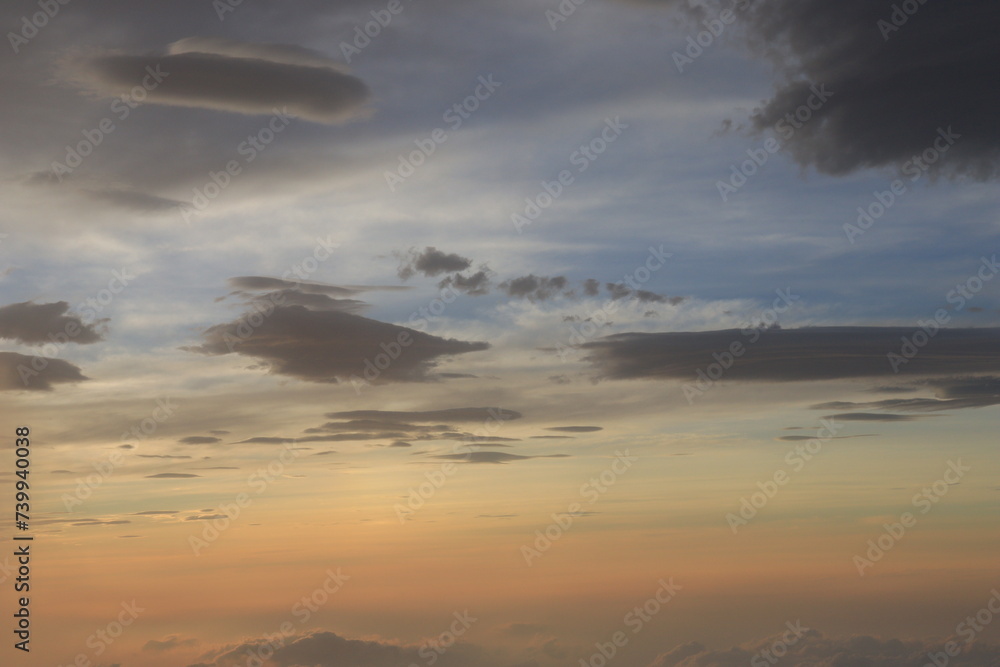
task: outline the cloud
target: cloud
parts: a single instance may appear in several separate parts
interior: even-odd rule
[[[542,458],[566,458],[570,455],[562,454],[558,454],[539,456],[528,456],[511,454],[503,452],[483,451],[477,451],[461,454],[436,455],[430,458],[459,461],[472,464],[503,464],[515,461]]]
[[[245,663],[248,654],[256,655],[273,653],[270,662],[277,667],[294,667],[304,665],[312,667],[341,667],[348,665],[359,667],[397,667],[414,663],[423,664],[427,650],[414,645],[407,645],[371,640],[348,639],[331,632],[317,631],[306,635],[286,637],[278,636],[272,640],[260,639],[226,647],[209,663],[200,663],[189,667],[236,667]],[[472,664],[481,667],[514,667],[515,661],[505,661],[494,651],[488,651],[473,645],[458,641],[450,646],[445,653],[436,654],[438,667],[467,667]]]
[[[561,291],[566,289],[568,282],[564,276],[548,277],[538,277],[530,273],[529,275],[509,280],[499,285],[500,289],[504,290],[508,296],[528,299],[532,301],[544,301],[556,295]]]
[[[82,382],[90,379],[83,375],[80,368],[68,362],[58,359],[29,356],[11,352],[0,352],[0,391],[15,391],[19,390],[42,391],[52,390],[52,384]]]
[[[834,94],[799,128],[787,139],[796,161],[831,174],[843,174],[866,167],[901,165],[932,146],[940,128],[951,128],[961,136],[937,167],[983,180],[997,177],[1000,154],[1000,98],[983,94],[983,83],[1000,77],[1000,47],[995,28],[1000,20],[1000,6],[990,2],[922,2],[912,16],[899,11],[892,0],[776,0],[758,4],[748,16],[752,50],[773,59],[783,82],[753,121],[758,130],[774,126],[808,101],[811,83],[824,85]],[[905,23],[894,25],[894,14],[904,17]]]
[[[488,407],[466,407],[437,410],[421,411],[398,411],[362,410],[327,413],[325,416],[331,419],[381,419],[393,422],[405,421],[412,422],[484,422],[488,420],[512,420],[522,418],[523,414],[512,410]]]
[[[185,473],[159,473],[152,475],[147,475],[146,478],[157,479],[177,479],[196,478],[201,477],[200,475]]]
[[[490,348],[487,342],[470,342],[442,338],[403,327],[337,311],[316,311],[302,305],[275,306],[258,327],[252,329],[243,319],[212,327],[204,332],[205,344],[183,349],[208,355],[240,354],[266,363],[271,372],[313,382],[344,382],[354,377],[375,383],[396,382],[423,382],[438,379],[430,373],[441,358]],[[399,349],[392,358],[387,352],[388,348]],[[248,336],[239,336],[244,329],[250,329]]]
[[[341,122],[361,114],[370,94],[368,87],[359,79],[344,72],[336,62],[297,48],[275,45],[243,43],[215,38],[190,38],[171,44],[166,55],[134,55],[111,53],[76,59],[64,66],[64,77],[94,93],[107,97],[124,95],[137,86],[146,90],[144,103],[209,109],[251,115],[271,115],[276,108],[285,114],[320,123]]]
[[[31,345],[40,345],[45,343],[65,341],[81,344],[91,344],[104,340],[104,333],[95,326],[107,320],[103,320],[90,324],[84,324],[78,316],[65,314],[69,312],[69,305],[66,301],[38,304],[29,301],[11,304],[0,308],[0,338],[12,340]]]
[[[604,379],[672,379],[694,381],[712,365],[718,365],[716,355],[725,357],[733,343],[742,343],[745,353],[734,360],[723,376],[725,380],[783,382],[865,377],[893,376],[894,370],[887,355],[900,352],[902,338],[913,334],[912,328],[876,327],[816,327],[795,329],[739,330],[663,333],[627,333],[610,336],[581,346],[588,354],[586,358]],[[1000,371],[1000,328],[941,329],[925,349],[898,366],[899,375],[937,375]]]
[[[133,189],[125,189],[117,187],[106,187],[104,188],[84,188],[80,191],[95,199],[106,202],[125,209],[141,212],[151,213],[177,211],[190,206],[188,202],[163,197]]]
[[[888,422],[911,421],[921,418],[920,417],[911,415],[903,415],[887,413],[842,413],[840,414],[826,415],[826,419],[845,421],[878,422]]]
[[[170,635],[161,640],[149,640],[142,646],[142,651],[153,652],[164,652],[180,648],[193,646],[198,644],[198,640],[194,638],[182,638],[178,635]]]
[[[603,430],[603,427],[593,426],[560,426],[558,427],[549,427],[545,430],[562,432],[581,433],[595,432]]]
[[[761,651],[768,649],[781,640],[788,652],[781,659],[783,664],[822,667],[918,667],[929,663],[928,653],[941,653],[944,645],[920,641],[907,641],[864,636],[841,638],[829,638],[814,630],[806,630],[795,643],[785,642],[786,636],[781,634],[723,650],[712,650],[697,642],[690,642],[658,656],[648,667],[745,667]],[[967,645],[959,640],[965,651],[948,659],[950,667],[970,667],[997,663],[1000,658],[1000,646],[979,642]]]
[[[411,249],[398,268],[398,274],[401,279],[405,280],[418,273],[431,277],[437,276],[443,273],[455,273],[463,271],[471,266],[472,260],[454,253],[448,254],[438,250],[434,247],[426,247],[423,252],[418,253],[415,249]]]
[[[221,441],[220,437],[208,436],[189,436],[179,439],[180,444],[198,445],[203,444],[214,444]]]
[[[438,287],[443,289],[449,287],[472,296],[481,296],[489,293],[491,285],[490,280],[491,272],[486,269],[484,269],[467,276],[460,274],[449,276],[439,282]]]

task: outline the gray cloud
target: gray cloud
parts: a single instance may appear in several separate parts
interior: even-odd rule
[[[160,474],[148,475],[147,474],[146,478],[155,479],[175,479],[196,478],[201,476],[199,475],[187,473],[158,473]]]
[[[496,419],[507,420],[520,419],[523,415],[517,411],[488,407],[467,407],[449,409],[422,411],[398,411],[364,410],[327,413],[326,417],[333,419],[381,419],[396,422],[404,421],[415,422],[483,422]]]
[[[540,277],[530,274],[530,275],[508,280],[499,285],[500,289],[504,290],[508,296],[528,299],[532,301],[544,301],[557,295],[567,287],[568,281],[564,276],[548,277]]]
[[[268,365],[271,372],[313,382],[343,382],[355,377],[368,379],[374,383],[397,382],[422,382],[438,379],[430,373],[440,358],[490,348],[486,342],[468,342],[442,338],[392,324],[386,323],[339,311],[315,311],[301,305],[275,306],[258,327],[251,328],[242,320],[214,326],[204,332],[205,344],[185,350],[210,355],[238,354],[254,358]],[[380,369],[375,366],[375,359],[389,358],[385,346],[400,348],[396,358]],[[249,336],[240,337],[241,326],[251,329]],[[400,346],[401,337],[408,345]]]
[[[557,427],[549,427],[545,430],[562,432],[581,433],[595,432],[603,430],[603,427],[593,426],[559,426]]]
[[[144,103],[200,108],[254,115],[270,115],[278,108],[289,115],[321,123],[340,122],[359,115],[370,94],[366,85],[359,79],[346,73],[332,60],[323,61],[317,53],[307,56],[302,50],[291,47],[243,43],[215,38],[191,38],[172,44],[167,55],[154,56],[146,55],[104,54],[75,60],[63,66],[66,78],[92,92],[109,97],[125,94],[134,87],[146,83],[147,92]]]
[[[29,301],[11,304],[0,308],[0,338],[16,341],[31,345],[36,345],[53,342],[52,336],[80,344],[91,344],[103,340],[104,332],[98,330],[96,325],[107,320],[85,325],[77,315],[67,315],[70,306],[66,301],[38,304]]]
[[[415,249],[411,249],[405,257],[398,270],[399,277],[405,280],[418,273],[431,277],[437,276],[443,273],[454,273],[464,271],[471,266],[472,260],[453,253],[447,254],[434,247],[426,247],[423,251],[418,253]]]
[[[796,329],[774,329],[754,332],[734,330],[664,333],[628,333],[611,336],[581,346],[589,353],[586,358],[595,368],[601,378],[616,379],[646,378],[696,380],[698,372],[718,363],[713,355],[723,355],[736,342],[743,342],[745,351],[724,373],[725,380],[744,381],[797,381],[863,377],[893,376],[893,370],[887,356],[891,351],[899,355],[902,338],[913,335],[912,328],[874,327],[817,327]],[[922,352],[898,367],[900,375],[937,375],[1000,371],[1000,328],[941,329]]]
[[[490,289],[490,278],[491,272],[484,269],[467,276],[460,274],[449,276],[442,280],[438,285],[441,288],[451,287],[458,291],[463,292],[471,296],[481,296],[489,293]]]
[[[1000,43],[996,38],[1000,6],[986,2],[924,2],[897,30],[892,20],[894,0],[774,0],[758,4],[748,17],[753,50],[774,60],[783,81],[753,122],[758,130],[773,126],[806,102],[811,82],[825,85],[834,95],[788,141],[796,160],[830,174],[843,174],[860,168],[899,165],[931,147],[939,128],[951,127],[962,136],[939,164],[945,170],[982,179],[997,177],[1000,154],[1000,98],[983,94],[984,82],[1000,79]]]
[[[188,436],[178,440],[182,444],[196,445],[205,444],[214,444],[221,441],[220,437],[208,436]]]
[[[510,454],[504,452],[482,451],[476,451],[460,454],[437,455],[430,458],[459,461],[472,464],[503,464],[515,461],[543,458],[565,458],[569,455],[563,454],[558,454],[539,456],[530,456]]]
[[[15,391],[19,390],[46,391],[52,390],[52,384],[81,382],[90,379],[83,375],[80,368],[68,362],[58,359],[28,356],[11,352],[0,352],[0,391]],[[38,360],[33,367],[33,360]]]

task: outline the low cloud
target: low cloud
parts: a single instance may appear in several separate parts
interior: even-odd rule
[[[0,352],[0,391],[51,391],[54,384],[79,382],[89,380],[78,367],[64,360],[29,356],[11,352]]]
[[[145,86],[145,99],[142,103],[198,108],[252,115],[269,115],[279,108],[289,115],[320,123],[338,123],[360,115],[370,95],[368,87],[359,79],[344,72],[336,62],[299,48],[276,45],[244,43],[216,38],[189,38],[170,45],[166,55],[136,55],[109,53],[78,59],[64,65],[64,77],[95,94],[110,97],[126,94],[136,86]]]
[[[16,341],[30,345],[38,345],[64,339],[77,344],[91,344],[104,340],[104,332],[100,331],[97,325],[107,320],[103,320],[90,324],[85,324],[78,316],[69,314],[69,303],[64,301],[40,304],[29,301],[11,304],[0,308],[0,338]]]
[[[717,362],[716,355],[724,355],[735,342],[743,343],[744,355],[735,358],[724,374],[724,380],[781,382],[888,376],[895,375],[887,354],[900,352],[902,339],[913,334],[913,328],[879,327],[817,327],[813,328],[756,330],[752,332],[735,330],[664,333],[628,333],[611,336],[580,346],[588,353],[586,357],[602,379],[655,379],[694,381],[698,374]],[[923,351],[897,367],[900,375],[950,375],[980,372],[1000,372],[1000,328],[941,329]]]
[[[453,253],[445,253],[434,247],[426,247],[421,253],[412,248],[404,258],[397,271],[400,278],[405,280],[418,273],[429,277],[433,277],[446,273],[457,273],[467,269],[472,265],[472,260]]]

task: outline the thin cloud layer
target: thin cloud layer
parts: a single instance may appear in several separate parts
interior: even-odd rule
[[[359,115],[370,95],[368,88],[360,79],[345,73],[335,61],[323,61],[319,54],[305,53],[293,47],[254,44],[207,38],[195,38],[176,42],[168,48],[168,55],[102,54],[67,65],[66,78],[94,93],[109,97],[126,94],[136,86],[146,89],[144,103],[198,108],[252,115],[271,115],[276,109],[287,115],[321,123],[338,123]]]
[[[586,357],[602,379],[660,379],[695,380],[712,365],[720,365],[718,358],[733,357],[724,373],[725,380],[785,382],[894,375],[894,367],[888,354],[901,355],[903,339],[913,335],[913,329],[892,327],[817,327],[796,329],[739,330],[663,333],[628,333],[611,336],[580,346],[588,353]],[[948,375],[981,372],[1000,372],[1000,329],[995,328],[941,329],[922,351],[895,366],[901,375]],[[729,352],[735,343],[741,344],[742,354],[735,357]]]

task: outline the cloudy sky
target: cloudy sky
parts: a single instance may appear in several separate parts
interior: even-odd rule
[[[988,665],[1000,660],[996,420],[1000,396],[997,187],[1000,176],[1000,6],[983,1],[784,0],[234,1],[14,0],[3,5],[0,252],[0,383],[4,502],[15,509],[15,428],[30,428],[31,652],[23,653],[5,630],[4,664],[170,667],[563,667],[726,667],[738,665]],[[4,615],[15,612],[16,556],[0,556]]]

